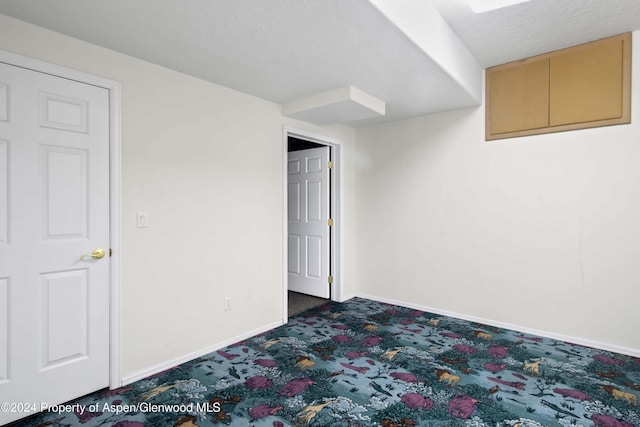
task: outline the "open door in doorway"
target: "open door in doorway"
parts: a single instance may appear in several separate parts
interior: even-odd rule
[[[330,228],[331,224],[330,213],[330,147],[325,146],[289,152],[288,159],[288,290],[325,298],[330,298],[331,271],[330,266]]]

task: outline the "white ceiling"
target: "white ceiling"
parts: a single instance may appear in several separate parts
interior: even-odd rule
[[[386,103],[386,115],[352,121],[346,116],[341,120],[354,127],[479,105],[481,69],[469,54],[473,64],[463,57],[470,51],[481,66],[493,65],[623,32],[640,28],[640,0],[537,0],[478,15],[458,0],[433,0],[441,15],[469,50],[428,33],[443,20],[428,0],[58,0],[0,0],[0,12],[22,20],[280,104],[289,104],[325,92],[334,94],[337,89],[351,87]],[[404,9],[401,21],[383,13],[380,4]],[[407,19],[414,27],[402,25]],[[425,33],[418,26],[423,21]],[[473,77],[463,77],[465,71]]]
[[[500,9],[479,14],[475,13],[461,0],[432,0],[443,17],[483,67],[492,66],[631,31],[640,29],[640,0],[533,0]]]

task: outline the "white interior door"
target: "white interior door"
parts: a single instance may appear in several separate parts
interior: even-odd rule
[[[58,404],[108,386],[109,379],[109,93],[106,89],[0,63],[0,402],[26,402],[40,403]],[[0,412],[0,425],[31,414]],[[80,257],[101,247],[107,255],[103,258]]]
[[[330,298],[329,275],[329,219],[330,215],[329,192],[329,147],[324,147],[296,151],[288,153],[288,286],[289,290],[326,298]]]

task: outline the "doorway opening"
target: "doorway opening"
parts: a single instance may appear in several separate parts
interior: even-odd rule
[[[285,230],[286,240],[285,255],[284,322],[289,317],[324,303],[330,300],[340,300],[340,226],[339,169],[340,143],[321,136],[291,129],[285,129],[284,138],[286,156],[285,183],[285,201],[286,207]]]

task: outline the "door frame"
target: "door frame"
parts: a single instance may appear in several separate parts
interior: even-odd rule
[[[121,87],[119,83],[114,81],[72,69],[0,50],[0,62],[34,71],[43,73],[103,88],[109,91],[109,197],[110,213],[110,248],[113,252],[110,258],[110,290],[109,311],[110,315],[109,324],[110,329],[109,346],[109,388],[114,389],[122,386],[121,372],[120,301],[121,247],[121,104]]]
[[[330,230],[330,239],[331,243],[330,256],[333,280],[330,291],[330,300],[335,301],[341,301],[343,297],[343,252],[342,248],[343,242],[343,221],[342,208],[343,204],[342,177],[342,149],[343,143],[336,139],[304,130],[284,125],[283,130],[283,252],[283,324],[288,323],[288,195],[288,173],[287,169],[288,157],[288,138],[293,137],[306,140],[330,147],[333,164],[330,192],[331,202],[331,209],[330,214],[334,221],[334,225]]]

